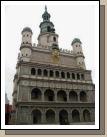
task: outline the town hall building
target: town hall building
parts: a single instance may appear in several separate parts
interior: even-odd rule
[[[94,124],[95,120],[95,86],[92,81],[91,70],[87,70],[84,59],[85,59],[84,54],[82,50],[82,43],[79,38],[75,38],[71,41],[71,45],[73,50],[67,50],[61,49],[58,40],[58,35],[56,32],[53,22],[51,22],[50,17],[51,17],[47,10],[47,8],[45,5],[45,10],[42,16],[43,20],[39,25],[40,29],[40,33],[38,36],[38,43],[36,44],[32,43],[32,39],[33,33],[31,28],[27,27],[23,28],[22,33],[22,39],[16,67],[16,73],[14,77],[13,101],[13,108],[15,111],[15,120],[14,124],[19,125],[31,125],[36,124],[43,125],[47,124],[52,125],[59,125]]]

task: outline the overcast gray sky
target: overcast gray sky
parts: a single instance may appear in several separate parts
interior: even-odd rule
[[[80,38],[83,44],[82,46],[85,57],[86,68],[89,70],[92,70],[92,78],[94,82],[95,80],[95,52],[98,45],[95,45],[95,5],[70,5],[65,5],[57,4],[57,1],[56,4],[50,4],[46,3],[48,12],[52,15],[50,19],[53,23],[55,26],[56,32],[59,36],[59,47],[61,48],[68,49],[72,50],[71,44],[72,40],[76,37]],[[21,42],[21,32],[23,28],[27,26],[31,27],[31,28],[33,32],[33,43],[37,43],[37,38],[40,32],[39,25],[42,20],[42,15],[44,11],[45,3],[41,4],[37,5],[9,5],[5,7],[5,17],[6,39],[6,43],[5,47],[6,51],[5,64],[5,90],[10,101],[11,102],[12,102],[13,82],[14,75],[16,71],[15,69],[17,61],[17,57],[20,50],[19,50]]]

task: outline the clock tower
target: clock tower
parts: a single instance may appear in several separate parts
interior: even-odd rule
[[[55,33],[55,31],[54,24],[50,21],[50,17],[51,17],[47,10],[47,6],[45,6],[45,10],[42,16],[43,20],[40,24],[39,26],[40,28],[40,33],[38,37],[38,46],[41,46],[46,48],[47,46],[47,48],[52,46],[54,44],[58,45],[58,34]]]

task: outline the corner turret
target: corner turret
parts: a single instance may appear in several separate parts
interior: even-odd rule
[[[86,68],[84,60],[85,57],[84,57],[82,49],[82,43],[79,38],[74,38],[71,44],[73,48],[73,51],[76,57],[77,64],[79,68],[86,69]]]
[[[22,31],[21,35],[22,33],[22,40],[20,50],[21,51],[20,56],[20,60],[23,61],[29,61],[30,59],[32,48],[32,34],[33,34],[31,29],[29,27],[25,27]]]

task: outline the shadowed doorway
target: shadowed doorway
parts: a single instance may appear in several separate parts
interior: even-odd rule
[[[61,110],[59,113],[59,119],[60,125],[69,125],[68,116],[68,112],[65,110]]]
[[[40,124],[41,122],[41,114],[40,110],[36,109],[32,111],[32,120],[33,124]]]

